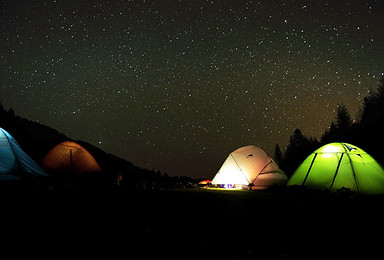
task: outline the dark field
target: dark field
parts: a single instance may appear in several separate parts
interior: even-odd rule
[[[249,191],[224,191],[193,188],[185,189],[142,191],[129,191],[112,188],[103,190],[85,189],[75,189],[38,194],[2,193],[1,219],[3,224],[2,233],[2,251],[10,251],[14,255],[26,255],[57,257],[91,257],[135,259],[175,258],[180,259],[260,259],[282,257],[359,257],[382,256],[384,239],[383,212],[384,196],[370,196],[314,191],[291,190]]]

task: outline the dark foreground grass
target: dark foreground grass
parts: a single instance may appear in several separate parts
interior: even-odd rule
[[[10,250],[14,254],[32,255],[54,257],[93,257],[131,259],[153,259],[158,258],[171,259],[261,259],[281,257],[364,257],[383,255],[382,242],[384,232],[383,221],[383,197],[289,190],[251,191],[230,191],[199,189],[184,189],[141,191],[128,191],[113,188],[104,190],[76,189],[25,196],[25,194],[3,194],[1,216],[2,224],[3,251]]]

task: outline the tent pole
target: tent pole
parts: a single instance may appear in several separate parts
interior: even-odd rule
[[[73,149],[70,149],[70,159],[71,171],[73,171],[73,167],[74,169],[73,164],[72,150]]]
[[[15,161],[18,166],[19,166],[19,170],[23,172],[24,172],[24,170],[20,162],[19,161],[18,157],[17,157],[13,147],[13,145],[11,141],[7,135],[7,133],[6,135],[3,131],[5,138],[6,136],[6,138],[11,149],[15,158]],[[17,145],[19,144],[15,141]]]
[[[355,172],[351,158],[349,154],[349,149],[348,151],[343,143],[343,147],[346,153],[350,163],[354,179],[355,179],[356,189],[357,187],[357,192],[361,192],[359,190],[358,182],[357,181]]]
[[[309,172],[310,172],[316,158],[318,154],[319,153],[315,153],[315,155],[308,170],[306,175],[303,181],[302,185],[303,187],[305,183],[309,174]]]
[[[340,165],[344,154],[343,152],[339,160],[334,176],[331,184],[329,189],[330,189],[332,188],[338,172]]]
[[[231,152],[231,156],[240,170],[244,177],[248,182],[249,185],[250,183],[248,179],[242,170],[240,166],[235,159],[232,153]]]
[[[261,173],[267,166],[273,162],[272,158],[261,170],[257,175],[253,181],[252,184],[254,185],[257,179]]]
[[[9,140],[9,138],[6,133],[3,132],[5,137],[6,138],[7,138],[8,143],[10,148],[11,148],[14,158],[15,156],[15,160],[16,164],[20,167],[19,168],[18,170],[22,172],[24,172],[23,166],[22,168],[20,161],[19,163],[19,157],[18,159],[15,152],[15,148],[14,150],[13,147],[11,140]],[[18,142],[17,145],[19,145]]]
[[[357,192],[361,192],[359,190],[359,188],[355,172],[352,161],[348,153],[347,154],[347,155],[349,159],[352,171],[354,177],[357,190]]]

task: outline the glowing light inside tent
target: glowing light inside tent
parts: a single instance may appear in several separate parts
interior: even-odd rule
[[[291,177],[287,185],[289,186],[296,185],[301,185],[313,188],[317,188],[336,189],[347,188],[354,192],[359,192],[365,194],[384,194],[384,168],[368,154],[358,147],[344,143],[331,143],[318,149],[306,159],[298,168]],[[333,156],[329,159],[323,159],[328,156]]]
[[[238,149],[231,153],[224,162],[220,169],[212,180],[212,185],[217,185],[221,188],[233,190],[234,189],[256,189],[255,186],[263,187],[265,189],[273,185],[285,185],[287,178],[278,167],[278,166],[266,152],[260,148],[255,146],[249,145]]]
[[[326,146],[322,149],[321,153],[322,151],[322,157],[325,158],[329,158],[333,156],[335,152],[336,153],[340,152],[340,148],[339,146],[335,146],[335,145],[330,144]]]

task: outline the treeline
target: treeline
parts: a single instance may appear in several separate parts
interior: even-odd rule
[[[383,74],[376,90],[371,90],[368,96],[364,98],[363,104],[359,114],[359,118],[354,121],[351,117],[347,108],[344,104],[338,105],[335,118],[326,131],[322,135],[319,140],[314,137],[308,137],[299,129],[295,129],[289,140],[287,146],[283,151],[278,144],[276,144],[274,154],[274,159],[280,166],[285,173],[290,177],[296,169],[307,156],[315,150],[323,145],[333,142],[347,142],[356,145],[370,154],[380,163],[384,166],[384,140],[383,136],[384,130],[384,76]]]

